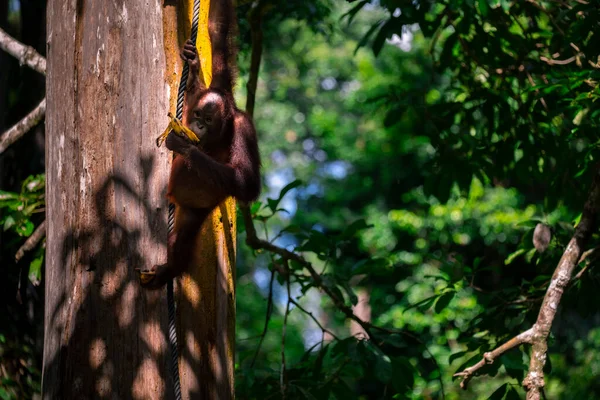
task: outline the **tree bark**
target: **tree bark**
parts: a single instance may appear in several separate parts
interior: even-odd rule
[[[43,399],[87,399],[96,398],[173,399],[173,385],[168,344],[166,290],[146,291],[141,289],[134,268],[166,262],[167,218],[166,186],[171,155],[164,147],[156,150],[155,139],[168,123],[167,111],[174,111],[182,66],[178,50],[189,36],[193,0],[167,0],[102,2],[85,0],[50,0],[48,7],[48,57],[46,137],[47,196],[46,305],[43,382]],[[181,390],[184,399],[229,399],[234,397],[233,375],[235,308],[234,272],[235,246],[235,203],[230,198],[217,208],[198,236],[193,268],[176,280],[177,328]]]
[[[169,101],[168,73],[163,46],[162,2],[135,0],[123,1],[49,0],[47,19],[48,25],[47,48],[48,60],[46,139],[47,207],[46,295],[43,373],[43,399],[171,399],[172,387],[168,372],[167,311],[164,291],[145,291],[140,288],[134,268],[166,262],[167,206],[165,195],[168,172],[168,151],[154,145],[155,136],[166,126]]]
[[[8,75],[10,68],[9,59],[10,61],[10,56],[4,52],[0,51],[0,110],[6,110],[7,100],[8,102]],[[8,10],[8,2],[0,3],[0,29],[6,29]],[[0,188],[4,188],[3,184],[4,176],[4,157],[0,156]],[[0,132],[5,131],[5,113],[0,111]],[[3,249],[3,230],[0,230],[0,249]],[[0,265],[5,265],[3,258],[3,252],[0,250]],[[2,213],[0,210],[0,218],[2,217]]]

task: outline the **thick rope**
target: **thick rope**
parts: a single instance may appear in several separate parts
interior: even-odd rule
[[[173,378],[175,397],[176,400],[182,400],[181,387],[179,372],[178,358],[178,346],[176,326],[176,307],[174,295],[173,279],[167,282],[168,323],[168,327],[169,341],[171,353],[171,373]],[[189,74],[189,65],[185,61],[179,86],[177,101],[176,118],[181,121],[183,116],[183,109],[186,87]],[[194,0],[193,17],[191,31],[191,38],[192,42],[196,43],[198,28],[200,0]],[[175,217],[175,205],[170,202],[168,213],[168,234],[171,235],[174,229]]]

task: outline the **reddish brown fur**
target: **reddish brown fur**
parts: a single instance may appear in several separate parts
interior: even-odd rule
[[[217,1],[211,9],[209,30],[212,44],[213,80],[209,88],[204,87],[199,77],[199,61],[194,44],[188,42],[182,51],[182,58],[187,61],[190,69],[183,120],[184,124],[194,130],[201,140],[200,147],[171,132],[166,141],[166,146],[177,154],[173,162],[167,193],[169,200],[176,205],[175,229],[169,238],[168,255],[168,264],[154,267],[155,278],[145,286],[159,287],[187,268],[193,253],[197,235],[203,222],[213,209],[228,196],[234,196],[241,201],[248,202],[257,198],[260,191],[260,160],[255,129],[251,118],[235,106],[232,90],[234,85],[236,50],[233,45],[233,35],[236,29],[234,7],[231,1]]]

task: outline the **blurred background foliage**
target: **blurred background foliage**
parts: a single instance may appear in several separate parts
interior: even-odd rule
[[[364,319],[377,326],[367,341],[365,331],[349,320],[298,264],[282,270],[280,258],[265,252],[251,252],[240,236],[237,277],[237,396],[241,399],[300,398],[313,399],[524,399],[521,383],[528,366],[528,347],[514,349],[472,381],[466,392],[451,375],[480,360],[482,354],[533,325],[551,275],[581,213],[598,158],[600,9],[595,1],[421,0],[315,0],[265,0],[261,28],[264,48],[254,111],[264,168],[264,192],[252,209],[259,235],[287,249],[301,252],[316,268],[325,283]],[[43,244],[16,264],[13,254],[43,219],[43,160],[43,126],[0,155],[0,261],[6,276],[0,284],[0,399],[30,398],[39,391],[43,294]],[[600,316],[597,305],[599,282],[597,269],[589,268],[567,289],[552,330],[545,393],[551,399],[595,398],[600,396]],[[43,81],[8,56],[0,52],[0,132],[22,118],[43,95]],[[13,0],[0,4],[0,27],[44,54],[44,0]],[[251,4],[241,4],[238,104],[245,104],[251,52]],[[554,234],[548,250],[539,254],[532,246],[532,232],[538,221],[550,226]]]

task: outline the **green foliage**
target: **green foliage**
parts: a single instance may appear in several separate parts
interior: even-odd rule
[[[378,30],[371,46],[376,55],[382,47],[380,38],[400,34],[413,24],[418,24],[424,36],[430,40],[430,52],[436,71],[443,76],[442,84],[426,94],[423,102],[416,103],[416,107],[424,107],[430,118],[424,126],[436,153],[426,168],[430,174],[424,187],[427,194],[433,194],[442,200],[446,197],[453,181],[465,188],[472,173],[486,182],[489,176],[497,180],[509,180],[512,186],[525,190],[538,186],[550,208],[563,201],[577,206],[582,194],[582,185],[589,181],[591,174],[590,167],[597,158],[598,146],[597,133],[600,110],[597,105],[599,75],[597,61],[598,28],[593,22],[598,16],[598,9],[590,4],[579,3],[573,6],[557,2],[454,1],[447,0],[440,2],[384,1],[380,3],[389,11],[387,19],[377,24]],[[397,99],[390,93],[387,100],[389,118],[397,118],[413,101],[408,98]],[[564,184],[572,187],[568,194],[563,191]]]
[[[5,232],[8,231],[16,234],[19,242],[28,237],[34,232],[35,226],[33,221],[36,215],[44,212],[45,202],[45,175],[40,175],[30,176],[23,181],[20,193],[13,193],[0,190],[0,224]],[[44,257],[43,241],[42,244],[37,246],[29,266],[29,279],[37,285],[41,279],[42,266]]]
[[[276,231],[274,242],[302,253],[322,274],[323,284],[350,305],[361,298],[356,294],[367,289],[373,324],[405,331],[420,339],[415,343],[402,336],[393,340],[397,347],[380,349],[394,367],[398,355],[413,368],[406,386],[389,381],[388,361],[379,364],[379,376],[353,375],[346,381],[355,396],[416,398],[458,398],[523,398],[520,386],[528,365],[528,348],[514,349],[480,372],[488,377],[472,380],[469,392],[460,392],[451,375],[477,362],[487,352],[533,324],[552,271],[572,234],[587,192],[597,151],[597,119],[592,118],[597,92],[594,44],[597,27],[592,25],[598,10],[582,3],[569,8],[558,2],[448,1],[436,2],[380,1],[381,9],[366,1],[356,1],[332,13],[341,20],[341,30],[323,38],[302,22],[284,19],[274,30],[277,41],[269,42],[261,77],[256,121],[263,138],[260,149],[266,155],[267,185],[275,193],[297,178],[305,182],[279,203],[290,213],[269,213],[262,232]],[[301,299],[327,321],[327,326],[343,339],[349,330],[329,298],[313,291],[315,284],[310,277],[297,277],[305,268],[291,263]],[[596,287],[588,277],[570,287],[563,304],[581,318],[597,309],[580,305]],[[532,231],[538,221],[552,226],[553,239],[548,250],[536,254],[532,244]],[[556,364],[547,380],[549,388],[558,388],[554,375],[568,382],[566,365],[557,376]],[[333,394],[312,387],[309,398],[338,398]],[[340,234],[356,220],[361,228],[340,240]],[[277,390],[277,368],[271,369],[271,390]],[[309,317],[297,327],[307,336]],[[277,353],[277,345],[262,347],[265,353]],[[549,61],[569,59],[575,53],[572,62],[563,65]],[[562,344],[572,350],[572,337]],[[548,389],[550,394],[559,396],[560,390]],[[239,300],[241,311],[249,300]],[[315,352],[308,362],[317,363]],[[263,264],[260,254],[255,268]],[[362,50],[368,43],[372,51]]]
[[[260,238],[302,256],[303,260],[239,247],[237,277],[236,388],[238,398],[360,399],[364,398],[433,399],[523,399],[521,384],[529,364],[529,347],[517,347],[483,368],[465,392],[452,375],[480,361],[484,354],[533,325],[554,269],[580,217],[598,157],[599,8],[592,2],[475,0],[296,1],[246,2],[240,8],[241,80],[237,103],[243,105],[255,5],[265,6],[261,20],[264,37],[264,51],[258,85],[255,119],[259,133],[266,186],[264,196],[250,207]],[[554,327],[545,379],[548,398],[598,398],[598,309],[595,301],[600,276],[591,263],[578,266],[581,276],[567,288]],[[12,248],[33,233],[36,214],[43,211],[44,176],[33,176],[23,183],[21,193],[0,192],[3,229],[14,239],[1,250]],[[7,340],[0,329],[0,355],[14,370],[0,384],[0,398],[17,398],[16,385],[28,386],[27,394],[39,390],[39,375],[30,341]],[[551,227],[554,236],[548,249],[540,255],[532,246],[532,231],[539,221]],[[30,280],[35,281],[43,267],[43,246],[39,246],[30,265]],[[349,320],[347,310],[367,305],[362,328]],[[599,238],[596,233],[589,246],[596,246]]]
[[[31,220],[33,215],[43,211],[44,207],[45,179],[44,175],[29,176],[22,184],[21,193],[13,193],[0,190],[0,209],[2,212],[0,222],[4,231],[10,230],[22,237],[28,237],[33,233],[35,226]]]

